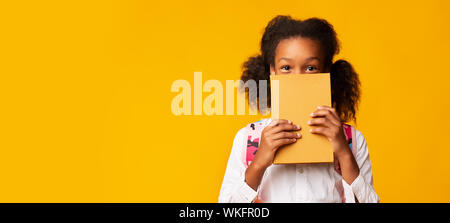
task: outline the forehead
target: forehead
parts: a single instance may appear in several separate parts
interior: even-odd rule
[[[323,59],[323,56],[319,41],[308,38],[300,37],[295,37],[286,39],[280,41],[276,49],[275,56],[275,63],[280,57],[285,57],[295,59],[304,59],[312,57],[318,57]]]

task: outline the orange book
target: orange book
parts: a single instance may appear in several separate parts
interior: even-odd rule
[[[270,75],[271,91],[271,111],[272,119],[286,119],[292,121],[293,123],[301,126],[300,132],[302,136],[297,142],[279,148],[274,159],[274,164],[288,164],[311,163],[322,163],[333,162],[333,150],[329,141],[325,136],[310,133],[309,131],[311,128],[307,123],[311,118],[310,114],[317,110],[317,106],[324,105],[331,106],[331,98],[330,73],[321,73],[319,74],[300,74]]]

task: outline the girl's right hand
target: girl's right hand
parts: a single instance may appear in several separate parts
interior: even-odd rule
[[[281,119],[279,120],[274,120],[262,131],[259,148],[256,154],[252,163],[254,165],[265,170],[268,167],[273,164],[274,157],[277,149],[284,145],[290,144],[296,142],[301,136],[299,133],[295,132],[301,129],[301,126],[295,125],[290,121]]]

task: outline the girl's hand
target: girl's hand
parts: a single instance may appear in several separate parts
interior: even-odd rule
[[[333,148],[335,154],[338,158],[344,155],[348,155],[349,150],[340,118],[339,117],[334,109],[330,107],[326,106],[318,106],[318,109],[311,114],[312,119],[308,123],[309,125],[315,127],[310,129],[310,132],[314,134],[320,134],[326,136],[330,142]]]
[[[298,132],[293,132],[301,129],[299,125],[295,125],[290,121],[281,119],[279,120],[274,120],[262,131],[259,148],[256,154],[252,163],[254,165],[265,170],[268,167],[273,163],[275,153],[279,147],[296,142],[301,136]]]

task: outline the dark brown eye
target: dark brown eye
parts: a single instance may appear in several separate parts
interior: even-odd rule
[[[311,71],[315,71],[318,69],[314,66],[307,66],[306,71],[311,72]]]
[[[288,65],[284,65],[286,66],[282,66],[281,69],[281,70],[285,70],[286,71],[290,70],[290,66]]]

